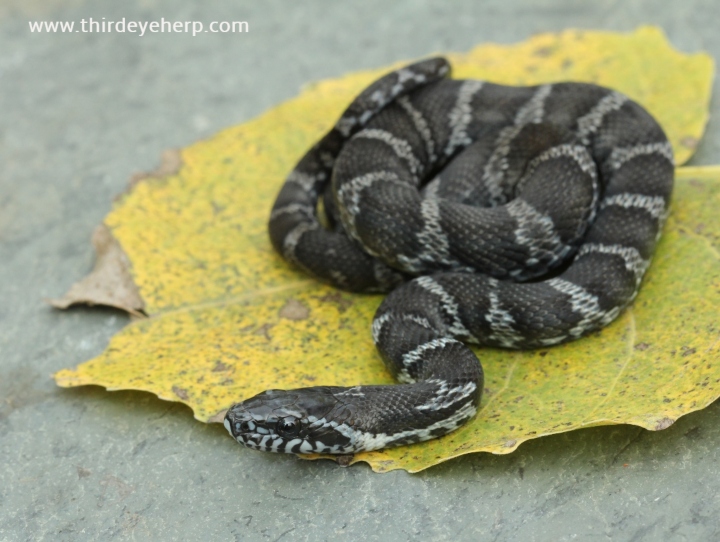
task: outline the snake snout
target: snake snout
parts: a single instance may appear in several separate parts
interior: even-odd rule
[[[224,425],[228,431],[237,440],[254,429],[254,422],[251,415],[243,408],[242,403],[234,405],[227,411],[224,421]]]
[[[227,411],[224,422],[226,428],[236,441],[250,448],[267,451],[285,451],[286,445],[291,441],[295,447],[300,441],[299,436],[302,426],[301,422],[302,414],[291,406],[296,400],[295,395],[291,392],[279,390],[269,390],[234,405]]]

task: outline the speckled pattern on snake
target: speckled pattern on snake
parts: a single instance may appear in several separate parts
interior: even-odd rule
[[[398,385],[341,387],[322,386],[292,390],[268,390],[229,408],[224,424],[238,442],[253,449],[276,452],[345,454],[413,443],[439,437],[456,429],[477,414],[483,389],[483,371],[477,357],[464,342],[514,349],[545,347],[576,339],[609,324],[636,296],[666,218],[674,174],[672,149],[661,127],[644,108],[618,92],[590,84],[567,82],[525,87],[503,86],[480,80],[450,80],[447,60],[434,57],[391,72],[369,86],[353,101],[327,135],[311,148],[288,176],[273,206],[268,229],[274,247],[287,261],[320,280],[355,292],[388,292],[372,322],[372,338]],[[337,356],[343,356],[343,344],[337,344]]]

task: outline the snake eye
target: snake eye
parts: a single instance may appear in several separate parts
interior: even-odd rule
[[[292,437],[298,434],[300,427],[300,423],[298,419],[291,417],[283,418],[277,421],[276,429],[277,433],[282,437]]]
[[[243,433],[249,433],[251,430],[249,423],[246,421],[244,421],[240,423],[240,431]]]

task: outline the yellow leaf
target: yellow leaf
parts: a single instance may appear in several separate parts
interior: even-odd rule
[[[54,375],[59,386],[98,384],[110,389],[140,389],[189,405],[201,421],[219,421],[228,405],[268,388],[288,388],[310,385],[354,385],[392,382],[372,344],[368,327],[381,297],[352,295],[324,287],[291,268],[271,250],[266,230],[269,208],[285,176],[305,150],[326,131],[352,97],[387,68],[314,84],[300,95],[257,118],[182,150],[182,166],[176,175],[139,182],[104,220],[132,262],[132,273],[150,317],[128,325],[99,357]],[[720,275],[719,260],[720,220],[713,212],[720,204],[720,168],[680,168],[671,216],[653,264],[633,308],[607,329],[582,341],[542,351],[512,352],[489,349],[477,350],[486,371],[486,390],[478,417],[459,431],[436,441],[384,451],[358,454],[354,461],[367,461],[376,472],[402,468],[413,472],[462,454],[477,451],[508,453],[530,438],[598,424],[629,423],[662,430],[682,415],[705,406],[720,395],[719,327]],[[657,29],[642,28],[630,35],[575,31],[542,35],[515,46],[486,45],[451,57],[455,75],[518,84],[574,79],[614,86],[647,106],[666,128],[679,162],[689,157],[706,123],[713,62],[705,54],[683,55],[672,50]]]

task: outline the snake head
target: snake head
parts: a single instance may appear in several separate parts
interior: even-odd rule
[[[334,396],[330,387],[314,387],[295,390],[269,390],[234,405],[227,412],[224,422],[225,427],[238,442],[249,448],[264,451],[294,453],[343,453],[351,440],[336,430],[338,424],[336,420],[343,417],[344,405]]]

